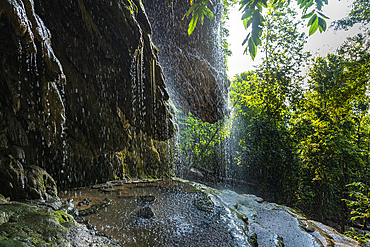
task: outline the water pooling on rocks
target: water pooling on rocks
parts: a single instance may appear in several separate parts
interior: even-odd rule
[[[85,216],[85,223],[87,219],[90,224],[96,226],[98,231],[110,235],[125,246],[232,246],[232,237],[226,228],[221,223],[220,214],[213,207],[213,201],[208,201],[204,194],[197,192],[186,192],[192,189],[189,185],[183,184],[170,180],[147,183],[130,183],[111,187],[89,188],[62,193],[60,197],[72,199],[74,204],[81,212],[90,206],[98,203],[108,198],[112,201],[109,206],[99,210],[97,213]]]

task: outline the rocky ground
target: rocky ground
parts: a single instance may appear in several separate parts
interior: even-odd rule
[[[220,201],[226,206],[235,212],[239,218],[243,218],[247,228],[252,232],[256,233],[258,246],[270,247],[281,246],[288,247],[336,246],[361,246],[359,243],[341,234],[334,229],[319,222],[309,220],[295,212],[290,208],[272,203],[265,202],[263,199],[253,195],[241,194],[228,190],[222,190],[215,194],[215,199]]]
[[[334,229],[319,222],[309,220],[287,207],[267,202],[257,196],[248,194],[239,194],[230,190],[217,190],[201,184],[178,179],[168,179],[147,182],[139,181],[124,181],[120,183],[110,182],[100,186],[94,186],[96,193],[102,193],[108,196],[107,191],[111,192],[126,183],[133,184],[129,186],[136,186],[140,183],[144,187],[148,185],[164,189],[179,190],[183,193],[192,193],[196,192],[203,196],[193,201],[192,210],[197,210],[205,212],[213,218],[218,217],[217,224],[230,235],[228,243],[232,242],[232,246],[294,247],[329,246],[361,246],[359,243],[339,233]],[[20,202],[10,202],[2,197],[0,201],[0,246],[119,246],[121,245],[103,233],[97,232],[95,227],[78,223],[83,221],[83,216],[94,213],[103,207],[110,208],[110,199],[105,199],[99,203],[86,199],[81,202],[77,201],[73,203],[67,200],[63,202],[59,199],[50,199],[49,201],[39,200]],[[154,198],[140,197],[140,201],[144,199],[146,207],[150,208],[152,202],[161,203]],[[76,208],[84,208],[77,212]],[[149,218],[156,217],[152,214]]]
[[[59,200],[53,200],[46,202],[41,200],[29,202],[10,202],[4,199],[0,199],[0,246],[50,246],[77,246],[81,247],[90,246],[120,246],[115,241],[97,232],[92,228],[88,229],[86,225],[78,223],[70,214],[66,213],[68,207]]]

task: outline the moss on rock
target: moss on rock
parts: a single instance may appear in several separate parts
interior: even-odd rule
[[[22,203],[13,203],[0,204],[0,246],[90,246],[95,243],[98,246],[114,246],[108,240],[102,237],[94,236],[89,233],[85,227],[77,223],[72,216],[60,210],[48,210]]]

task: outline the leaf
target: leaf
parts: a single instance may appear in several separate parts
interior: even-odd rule
[[[249,9],[243,12],[245,13],[243,14],[241,19],[243,20],[249,18],[250,18],[255,10],[253,9]]]
[[[244,19],[243,22],[244,28],[247,29],[248,28],[247,23],[248,25],[248,20],[250,19]]]
[[[252,58],[253,61],[256,55],[257,49],[255,43],[254,43],[252,38],[249,38],[248,43],[249,52]]]
[[[200,20],[202,25],[204,24],[204,14],[201,14],[200,16]]]
[[[310,13],[305,15],[300,18],[305,19],[306,19],[312,16],[315,12],[315,10],[312,10]]]
[[[309,30],[309,36],[310,36],[314,33],[315,33],[319,26],[318,23],[318,18],[316,18],[314,22],[311,26]]]
[[[314,14],[309,21],[307,25],[307,26],[311,26],[315,20],[316,20],[317,16],[318,15]]]
[[[306,6],[306,5],[309,0],[303,0],[299,7],[302,9],[302,8]]]
[[[323,1],[321,0],[315,0],[316,4],[316,8],[321,11],[321,10],[323,6]]]
[[[319,12],[317,13],[326,19],[331,19],[323,14],[323,13]]]
[[[213,20],[214,19],[214,15],[212,11],[208,8],[206,7],[203,12],[204,12],[204,13],[209,19]]]
[[[242,43],[242,46],[244,46],[248,39],[249,39],[250,35],[250,32]]]
[[[319,17],[318,20],[318,24],[320,32],[326,31],[327,25],[325,20]]]
[[[189,16],[191,12],[192,13],[195,9],[196,8],[199,6],[199,3],[196,3],[192,5],[182,19],[183,21],[185,17],[185,16]]]
[[[310,8],[314,3],[313,4],[313,0],[311,0],[307,3],[306,4],[304,7],[306,9]]]
[[[188,35],[192,35],[191,34],[194,30],[196,26],[198,19],[198,14],[194,14],[189,24],[188,33]]]

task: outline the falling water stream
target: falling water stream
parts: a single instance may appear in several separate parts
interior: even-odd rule
[[[166,180],[148,183],[130,183],[112,187],[99,189],[89,188],[65,192],[61,193],[61,197],[71,199],[80,211],[88,207],[80,202],[91,200],[90,205],[101,201],[108,197],[112,203],[107,207],[101,209],[95,214],[90,215],[86,217],[90,224],[96,226],[98,231],[109,235],[125,246],[220,246],[231,246],[232,239],[226,228],[219,223],[220,217],[216,213],[202,211],[197,208],[194,201],[202,199],[203,195],[198,192],[188,192],[190,188],[188,185],[177,183],[171,180]],[[145,207],[150,207],[155,216],[152,217],[143,217],[137,216],[139,211]],[[154,202],[149,202],[142,198],[155,196]]]

